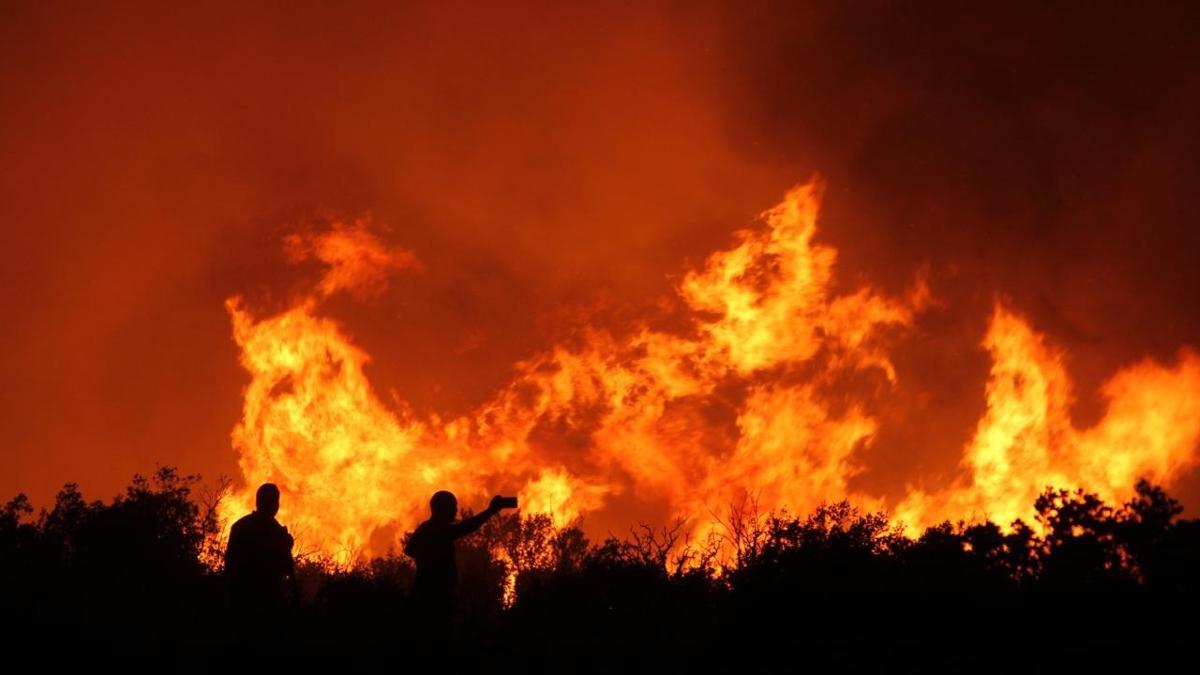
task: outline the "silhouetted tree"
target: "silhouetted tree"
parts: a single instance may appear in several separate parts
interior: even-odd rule
[[[578,525],[556,528],[548,516],[498,516],[459,546],[460,646],[523,658],[570,659],[586,653],[730,654],[749,667],[747,655],[773,655],[820,670],[891,669],[922,671],[1077,667],[1092,655],[1187,644],[1195,634],[1200,562],[1200,520],[1179,520],[1183,509],[1160,488],[1141,482],[1131,500],[1115,507],[1081,490],[1049,489],[1038,498],[1036,525],[943,522],[910,539],[879,513],[861,512],[847,502],[824,505],[806,516],[757,512],[751,503],[731,509],[712,538],[693,542],[683,520],[661,528],[642,525],[593,545]],[[50,509],[37,514],[22,494],[0,506],[0,593],[8,636],[32,636],[52,625],[58,637],[106,640],[217,643],[234,640],[218,567],[209,552],[218,543],[215,493],[199,494],[197,478],[162,469],[149,478],[138,477],[111,502],[87,501],[74,483],[65,486]],[[296,643],[406,645],[414,616],[408,598],[415,570],[409,558],[392,554],[341,565],[311,556],[297,567],[303,593],[281,636]],[[515,581],[515,602],[506,608],[503,598],[509,581]]]

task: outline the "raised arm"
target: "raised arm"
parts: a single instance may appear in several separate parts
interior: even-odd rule
[[[478,514],[454,524],[450,526],[451,538],[456,539],[474,532],[478,530],[487,520],[498,513],[502,508],[503,497],[495,495],[492,499],[487,509]]]

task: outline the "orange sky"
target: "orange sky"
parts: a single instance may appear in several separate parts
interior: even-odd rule
[[[261,312],[282,308],[315,274],[282,256],[282,236],[333,216],[370,214],[423,263],[372,303],[337,298],[327,309],[374,359],[367,372],[380,392],[392,391],[424,412],[455,414],[484,401],[511,377],[513,364],[590,321],[620,327],[793,185],[819,171],[828,186],[820,237],[840,249],[839,279],[900,293],[923,265],[939,302],[894,357],[905,390],[867,453],[864,483],[884,488],[951,471],[983,408],[987,357],[978,347],[997,291],[1067,350],[1080,399],[1074,412],[1083,425],[1098,415],[1096,388],[1116,370],[1146,355],[1168,360],[1184,345],[1200,346],[1196,214],[1200,147],[1200,19],[1194,9],[1113,7],[1081,17],[1067,10],[825,6],[795,9],[793,3],[520,5],[515,6],[268,3],[189,11],[159,4],[5,4],[0,9],[0,311],[0,420],[6,433],[0,496],[25,491],[43,505],[65,481],[78,481],[89,496],[110,497],[135,473],[165,462],[210,477],[238,474],[228,435],[240,415],[243,384],[224,300],[240,292]],[[1200,477],[1175,490],[1195,506]]]

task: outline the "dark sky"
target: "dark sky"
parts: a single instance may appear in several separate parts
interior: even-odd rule
[[[669,294],[681,275],[796,184],[820,173],[828,186],[820,237],[840,250],[840,280],[850,289],[866,281],[899,294],[924,267],[938,301],[895,357],[900,379],[924,395],[921,415],[892,411],[869,454],[864,487],[884,489],[952,468],[982,409],[987,356],[977,348],[998,293],[1067,351],[1079,398],[1076,422],[1085,426],[1102,413],[1095,389],[1117,369],[1147,355],[1168,361],[1185,345],[1200,346],[1197,208],[1200,203],[1200,6],[1195,3],[670,3],[243,3],[188,9],[161,3],[0,3],[0,7],[0,377],[0,422],[5,430],[0,495],[26,491],[41,505],[66,481],[78,481],[90,496],[106,497],[159,462],[212,476],[237,473],[228,435],[240,413],[241,372],[223,301],[239,292],[262,312],[281,309],[314,272],[285,264],[281,236],[329,218],[369,214],[423,263],[372,304],[345,300],[328,308],[372,358],[372,380],[425,412],[463,413],[505,384],[515,361],[551,344],[586,315],[619,326],[650,298]],[[1194,503],[1200,484],[1194,476],[1179,489]]]

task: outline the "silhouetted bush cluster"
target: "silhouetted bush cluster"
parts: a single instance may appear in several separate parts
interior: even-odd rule
[[[1158,488],[1141,482],[1132,501],[1116,508],[1083,491],[1048,490],[1036,501],[1037,524],[941,523],[911,540],[881,514],[861,512],[845,502],[823,506],[805,517],[732,509],[717,537],[692,542],[681,535],[686,526],[635,529],[625,538],[593,543],[576,527],[558,530],[546,517],[498,516],[459,546],[461,613],[455,640],[481,655],[550,658],[580,654],[687,654],[692,658],[765,656],[833,668],[988,669],[1016,665],[1095,662],[1152,645],[1156,655],[1194,639],[1200,587],[1200,520],[1180,520],[1181,506]],[[417,621],[406,599],[414,569],[406,557],[391,555],[341,570],[309,559],[298,562],[297,598],[270,631],[260,631],[232,617],[220,571],[215,498],[196,495],[197,479],[165,468],[150,479],[139,477],[111,503],[85,501],[75,485],[66,485],[51,508],[36,515],[24,495],[0,509],[0,592],[8,639],[51,636],[129,642],[235,643],[263,638],[310,644],[404,644]]]

